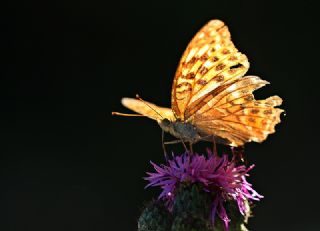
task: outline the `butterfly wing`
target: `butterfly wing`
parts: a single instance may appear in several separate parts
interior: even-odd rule
[[[160,107],[156,105],[149,102],[139,100],[131,98],[122,98],[121,103],[126,107],[138,113],[148,117],[154,120],[158,121],[163,119],[166,118],[171,121],[174,121],[175,118],[171,109],[169,108]]]
[[[172,91],[172,109],[177,118],[182,120],[186,120],[194,114],[189,110],[195,110],[202,105],[194,106],[194,102],[215,89],[243,76],[249,68],[249,64],[246,56],[237,51],[231,40],[230,34],[226,25],[221,20],[213,20],[208,23],[196,34],[187,47],[181,59],[173,82]]]
[[[203,27],[195,36],[191,41],[182,57],[177,70],[173,84],[172,93],[172,109],[177,117],[184,121],[190,122],[196,126],[200,131],[207,135],[215,135],[227,139],[232,146],[239,146],[251,141],[262,142],[269,134],[274,132],[275,125],[280,122],[280,115],[283,110],[273,107],[281,105],[282,99],[276,95],[265,100],[255,100],[252,92],[269,83],[255,76],[247,76],[243,77],[249,68],[249,63],[246,56],[238,51],[232,42],[228,29],[222,21],[218,20],[212,20]]]
[[[276,95],[263,100],[255,100],[252,92],[257,89],[269,83],[256,76],[246,76],[233,83],[228,85],[213,97],[208,96],[204,100],[208,102],[194,114],[193,121],[194,125],[202,132],[206,134],[213,134],[228,140],[231,146],[241,146],[250,141],[261,142],[265,140],[268,135],[275,132],[275,125],[280,122],[280,115],[284,110],[274,107],[281,105],[282,99]]]

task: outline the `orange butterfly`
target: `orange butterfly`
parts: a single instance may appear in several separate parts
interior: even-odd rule
[[[269,83],[256,76],[244,76],[250,66],[247,57],[238,51],[232,42],[229,30],[221,20],[211,20],[196,34],[187,47],[180,61],[172,86],[172,109],[164,108],[141,100],[129,98],[122,98],[122,104],[127,108],[157,121],[162,129],[183,141],[194,143],[200,140],[205,140],[209,137],[214,137],[215,141],[235,147],[241,146],[250,141],[261,142],[266,139],[268,135],[275,132],[275,125],[280,122],[280,115],[284,110],[275,107],[281,105],[282,99],[276,95],[263,100],[255,100],[252,92]]]

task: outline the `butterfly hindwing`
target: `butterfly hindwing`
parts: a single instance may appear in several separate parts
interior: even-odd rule
[[[282,101],[280,97],[276,96],[270,97],[265,100],[255,100],[252,92],[268,83],[255,76],[246,76],[236,81],[235,82],[216,94],[213,98],[207,100],[206,104],[196,111],[192,121],[199,130],[207,134],[215,134],[230,141],[230,145],[239,146],[251,141],[262,142],[270,134],[275,132],[274,126],[280,122],[280,114],[284,111],[281,109],[273,107],[281,105]]]

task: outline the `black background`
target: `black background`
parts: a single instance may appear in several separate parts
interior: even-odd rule
[[[1,55],[4,59],[1,65],[1,127],[0,230],[78,230],[135,230],[137,218],[144,202],[159,193],[156,189],[144,190],[145,183],[142,178],[147,170],[151,170],[149,161],[162,162],[161,131],[155,122],[142,118],[125,118],[111,117],[111,111],[130,112],[121,106],[120,97],[139,94],[145,99],[164,106],[169,106],[171,85],[177,63],[188,42],[200,27],[210,19],[219,18],[227,23],[237,48],[248,56],[251,64],[248,74],[256,74],[272,83],[255,93],[258,99],[278,93],[284,100],[283,107],[287,115],[277,127],[277,132],[261,144],[247,144],[246,151],[248,162],[257,164],[249,180],[265,197],[254,210],[256,216],[250,220],[249,230],[267,231],[272,230],[319,230],[319,150],[318,100],[319,88],[319,58],[317,33],[319,25],[317,7],[308,2],[258,1],[186,1],[166,3],[162,1],[112,3],[108,2],[62,1],[58,2],[26,1],[20,4],[11,2],[1,10]]]

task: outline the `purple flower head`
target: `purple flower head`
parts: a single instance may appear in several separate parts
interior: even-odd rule
[[[234,160],[229,161],[228,156],[224,155],[220,157],[208,151],[208,156],[186,153],[180,156],[176,156],[165,165],[156,165],[155,163],[151,162],[156,171],[155,173],[147,172],[148,176],[144,178],[150,182],[146,187],[154,186],[158,186],[163,189],[158,198],[165,200],[169,210],[171,210],[175,195],[176,190],[180,183],[186,182],[189,183],[198,183],[202,184],[205,191],[213,194],[214,196],[212,206],[211,215],[212,223],[214,223],[215,217],[218,216],[224,223],[225,228],[227,231],[230,220],[223,203],[227,200],[234,200],[237,202],[240,213],[244,216],[249,211],[246,202],[252,200],[260,200],[264,196],[259,195],[246,180],[247,173],[255,166],[253,165],[248,168],[242,164],[237,166]]]

